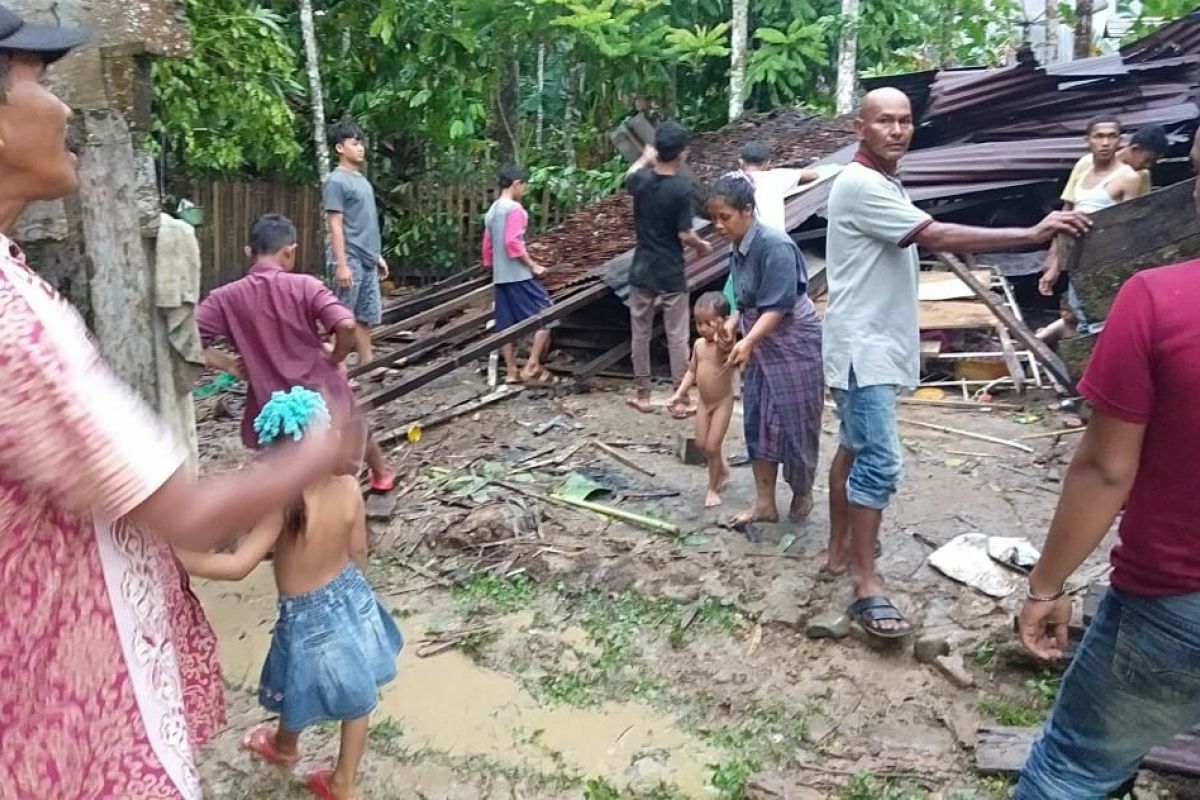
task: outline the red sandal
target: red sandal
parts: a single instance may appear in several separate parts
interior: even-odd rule
[[[305,787],[316,796],[322,800],[341,800],[334,792],[331,785],[330,780],[333,774],[333,770],[325,769],[320,769],[309,773],[305,778]]]
[[[242,740],[242,747],[266,761],[272,764],[289,769],[295,766],[300,758],[299,754],[290,756],[282,754],[275,748],[273,740],[275,728],[269,724],[262,724],[250,730]]]

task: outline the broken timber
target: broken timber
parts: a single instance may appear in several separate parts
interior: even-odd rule
[[[444,302],[460,293],[491,282],[490,275],[482,274],[482,268],[474,267],[454,274],[424,289],[412,296],[384,309],[382,313],[383,321],[388,324],[396,322]]]
[[[478,300],[490,295],[492,291],[490,280],[487,284],[464,292],[465,287],[453,287],[457,295],[456,297],[396,322],[378,329],[373,332],[372,338],[377,340],[385,338],[401,331],[408,330],[430,322],[436,322],[442,318],[465,307]]]
[[[982,727],[978,730],[975,750],[976,770],[985,774],[1006,774],[1011,775],[1019,773],[1028,756],[1033,744],[1040,732],[1040,728],[998,727]],[[1152,749],[1143,760],[1143,766],[1166,772],[1200,775],[1200,738],[1194,729],[1192,733],[1179,735],[1165,744]]]
[[[1013,315],[1000,298],[978,280],[971,272],[969,268],[952,255],[938,252],[935,256],[962,281],[1024,347],[1028,349],[1061,385],[1069,391],[1074,392],[1074,382],[1064,362],[1022,322]]]
[[[1193,198],[1196,179],[1190,179],[1097,212],[1091,216],[1093,227],[1080,238],[1060,237],[1056,243],[1064,270],[1068,273],[1086,315],[1091,320],[1106,319],[1121,285],[1138,271],[1183,261],[1200,256],[1200,223]]]
[[[548,323],[559,319],[611,293],[611,289],[605,283],[597,282],[574,294],[558,301],[550,308],[502,331],[488,336],[461,349],[443,360],[376,393],[363,398],[360,405],[369,411],[427,384],[478,358],[482,357],[504,345],[522,338],[543,327]],[[391,359],[394,353],[376,360]]]

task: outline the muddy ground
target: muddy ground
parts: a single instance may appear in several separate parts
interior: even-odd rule
[[[964,690],[915,659],[910,647],[878,648],[857,631],[841,641],[807,639],[803,628],[811,617],[846,606],[847,586],[817,581],[827,531],[826,476],[818,476],[816,510],[804,524],[756,525],[748,535],[721,527],[719,522],[751,501],[752,481],[748,467],[735,469],[721,509],[702,510],[704,473],[675,456],[677,436],[690,427],[663,414],[638,416],[622,403],[623,384],[614,383],[583,395],[528,391],[433,429],[394,451],[402,475],[393,501],[373,498],[371,579],[407,638],[396,681],[385,688],[373,725],[361,796],[380,800],[530,798],[764,798],[870,800],[1008,797],[1009,781],[975,774],[971,747],[979,724],[1035,725],[1043,719],[1059,677],[1022,657],[1011,634],[1016,595],[997,601],[939,574],[925,562],[932,549],[965,532],[1027,537],[1040,545],[1077,435],[1028,441],[1033,452],[902,425],[907,477],[884,522],[882,567],[892,598],[925,633],[944,636],[977,684]],[[254,689],[274,617],[274,590],[268,565],[240,584],[202,583],[196,588],[219,634],[230,703],[230,729],[203,755],[205,779],[211,798],[298,798],[308,796],[286,774],[252,761],[237,746],[244,729],[268,717],[255,704]],[[534,498],[554,489],[571,469],[588,469],[624,489],[602,501],[676,524],[682,535],[657,534]],[[1041,420],[1017,424],[1018,414],[904,407],[901,417],[1012,439],[1065,424],[1052,395],[1034,395],[1024,403]],[[375,430],[390,431],[415,417],[486,393],[478,372],[462,370],[375,415]],[[202,456],[208,469],[242,460],[233,420],[204,422]],[[336,727],[324,725],[305,736],[306,763],[319,763],[336,753]],[[474,629],[458,646],[422,659],[420,639],[464,628]],[[614,444],[655,476],[633,471],[592,447],[574,448],[592,437]],[[1144,797],[1200,797],[1194,790],[1143,774]],[[824,422],[823,465],[836,446],[829,414]],[[727,441],[728,453],[742,450],[739,415]],[[1097,555],[1083,573],[1102,577],[1104,560]],[[561,423],[535,436],[536,427],[557,419]]]

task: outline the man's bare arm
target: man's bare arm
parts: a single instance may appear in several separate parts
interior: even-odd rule
[[[684,246],[688,247],[700,255],[706,255],[712,252],[712,245],[705,241],[693,228],[685,231],[681,231],[678,235],[681,242]]]
[[[349,318],[343,320],[336,325],[332,333],[333,339],[333,349],[330,355],[330,360],[335,364],[342,364],[350,352],[354,351],[356,344],[356,335],[357,325],[353,319]]]
[[[1032,228],[987,228],[934,221],[921,230],[914,238],[914,242],[927,250],[956,253],[969,252],[974,253],[995,252],[1047,243],[1060,233],[1075,236],[1083,235],[1092,225],[1087,217],[1076,212],[1053,212]]]

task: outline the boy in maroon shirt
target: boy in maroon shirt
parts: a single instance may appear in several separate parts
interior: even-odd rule
[[[1112,550],[1112,585],[1066,674],[1052,716],[1026,764],[1015,795],[1018,800],[1089,800],[1121,795],[1131,786],[1141,760],[1151,748],[1200,723],[1200,494],[1196,466],[1200,434],[1200,259],[1135,274],[1120,290],[1079,389],[1095,410],[1070,468],[1040,562],[1032,573],[1020,621],[1020,639],[1031,653],[1046,660],[1064,657],[1072,603],[1062,590],[1066,579],[1099,544],[1124,506],[1117,546]]]
[[[322,393],[335,419],[348,419],[356,403],[341,362],[355,346],[356,326],[353,314],[314,276],[293,273],[298,236],[294,223],[280,214],[265,214],[253,222],[247,254],[254,262],[246,276],[211,292],[197,308],[197,322],[209,365],[238,374],[248,381],[247,401],[241,426],[242,443],[253,450],[259,447],[253,422],[274,391],[300,386]],[[393,488],[395,477],[376,442],[368,441],[366,459],[371,471],[372,489],[385,492]],[[239,354],[233,358],[210,348],[217,339],[227,339]],[[333,336],[332,350],[325,342]]]

